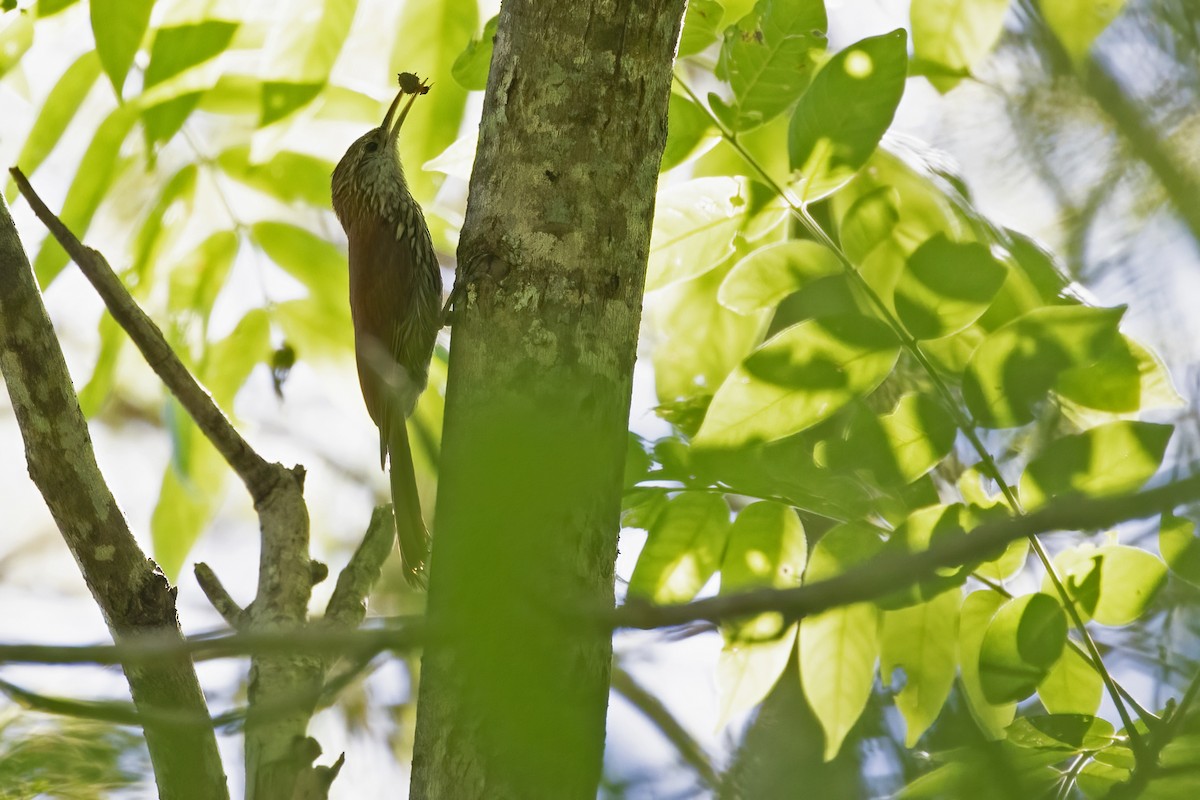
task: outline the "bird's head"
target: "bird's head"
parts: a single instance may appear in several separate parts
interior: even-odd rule
[[[369,213],[385,214],[393,198],[408,190],[397,148],[399,132],[415,98],[427,90],[427,85],[420,83],[415,92],[411,86],[402,86],[389,107],[382,125],[364,134],[351,144],[335,168],[332,178],[332,199],[334,210],[345,229],[354,216]],[[406,95],[410,96],[401,109],[401,102]]]

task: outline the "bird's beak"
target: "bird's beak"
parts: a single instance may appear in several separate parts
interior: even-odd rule
[[[397,95],[389,107],[381,128],[387,132],[388,143],[395,143],[398,133],[418,94],[412,94],[397,117],[396,111],[400,104],[401,100],[407,93],[402,89]],[[394,115],[396,118],[393,124]]]

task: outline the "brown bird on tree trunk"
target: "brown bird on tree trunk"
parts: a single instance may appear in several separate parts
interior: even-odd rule
[[[390,483],[400,552],[406,578],[413,586],[425,586],[430,537],[422,518],[406,422],[425,386],[440,319],[442,284],[438,263],[423,212],[409,191],[397,150],[398,133],[416,97],[428,91],[428,86],[409,73],[400,74],[401,89],[392,102],[381,126],[368,132],[351,145],[334,170],[332,178],[332,203],[349,241],[349,285],[358,374],[367,410],[380,431],[381,467],[390,456]],[[397,114],[405,94],[411,96]]]

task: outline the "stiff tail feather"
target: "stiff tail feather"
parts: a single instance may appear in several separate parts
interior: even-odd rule
[[[405,419],[401,416],[397,421],[389,425],[388,446],[390,457],[389,475],[399,549],[405,576],[411,586],[423,589],[427,586],[427,564],[430,548],[430,538],[422,517],[418,490]]]

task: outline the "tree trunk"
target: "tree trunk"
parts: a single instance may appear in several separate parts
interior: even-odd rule
[[[467,290],[457,308],[449,373],[429,605],[433,642],[424,655],[412,780],[413,798],[594,798],[601,773],[612,636],[584,618],[589,611],[611,607],[628,410],[657,175],[664,142],[673,56],[684,0],[623,0],[567,5],[508,0],[502,6],[459,256]]]

